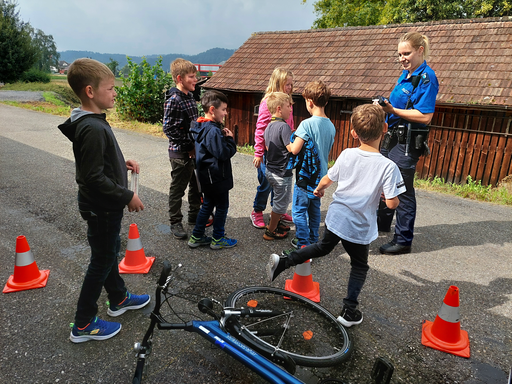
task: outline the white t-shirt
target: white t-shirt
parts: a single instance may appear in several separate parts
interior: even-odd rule
[[[377,211],[382,192],[387,199],[393,198],[406,191],[405,185],[400,172],[396,164],[379,153],[364,151],[358,148],[350,148],[344,150],[337,159],[335,164],[328,172],[329,179],[338,183],[337,188],[333,195],[333,200],[329,207],[325,221],[327,228],[342,239],[358,244],[369,244],[378,237],[377,220]]]

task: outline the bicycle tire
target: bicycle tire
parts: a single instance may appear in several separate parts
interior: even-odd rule
[[[272,318],[240,318],[231,324],[232,335],[257,351],[272,354],[278,350],[292,358],[297,365],[313,367],[324,367],[337,365],[349,359],[353,349],[353,344],[344,326],[338,322],[332,314],[320,305],[300,295],[279,288],[254,286],[240,289],[230,294],[225,303],[225,308],[236,308],[247,307],[248,300],[256,300],[257,308],[275,310],[294,314],[287,327],[283,326],[283,316]],[[279,334],[265,335],[265,332],[280,328],[284,330]],[[255,334],[259,331],[261,336]]]

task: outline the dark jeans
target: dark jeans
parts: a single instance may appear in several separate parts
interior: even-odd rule
[[[398,196],[400,202],[396,210],[391,210],[385,206],[385,202],[380,204],[378,212],[378,221],[379,229],[389,231],[393,217],[396,211],[396,219],[395,232],[393,241],[398,244],[411,246],[414,235],[414,226],[417,208],[415,195],[414,182],[415,169],[405,169],[399,168],[406,187],[406,191]]]
[[[86,210],[90,207],[84,204],[80,204],[80,213],[83,219],[87,221],[88,227],[87,235],[91,250],[91,256],[90,261],[82,286],[77,306],[75,318],[75,324],[81,328],[87,325],[96,316],[98,309],[97,300],[99,299],[103,286],[107,292],[109,301],[113,303],[120,303],[125,297],[127,292],[124,281],[119,274],[118,265],[118,259],[120,248],[120,235],[121,223],[123,216],[123,211],[107,212]]]
[[[268,181],[265,174],[266,170],[265,160],[266,162],[265,156],[264,156],[260,165],[257,169],[257,175],[259,184],[257,188],[257,192],[253,204],[253,208],[255,212],[260,212],[265,211],[269,195],[271,195],[271,206],[272,204],[273,196],[273,192],[272,187]]]
[[[339,242],[341,241],[344,248],[350,257],[351,263],[351,268],[348,282],[347,295],[343,300],[343,304],[351,309],[355,309],[359,303],[357,299],[366,279],[367,273],[369,269],[368,261],[369,245],[356,244],[342,239],[327,229],[326,227],[324,235],[322,240],[316,243],[292,252],[288,255],[287,267],[301,264],[310,259],[324,256],[330,253]]]
[[[204,200],[196,220],[196,224],[192,233],[193,236],[198,237],[204,236],[206,224],[215,207],[215,212],[213,224],[213,232],[212,234],[213,238],[219,240],[225,236],[225,226],[229,205],[229,191],[218,193],[204,192]]]
[[[182,200],[188,185],[189,221],[194,221],[196,218],[200,209],[201,203],[201,196],[198,187],[196,177],[194,172],[195,166],[195,159],[179,159],[171,158],[170,161],[172,169],[171,172],[171,182],[169,192],[169,211],[170,223],[174,224],[182,222],[183,215],[181,211]]]

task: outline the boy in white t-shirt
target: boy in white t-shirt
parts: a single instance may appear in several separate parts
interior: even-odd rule
[[[378,105],[360,105],[354,109],[351,119],[351,135],[360,141],[360,147],[346,149],[340,154],[335,164],[322,179],[314,192],[314,196],[323,197],[325,189],[335,182],[339,183],[329,207],[325,221],[325,233],[323,239],[319,242],[297,250],[283,256],[272,254],[267,265],[267,271],[271,282],[284,270],[308,260],[329,254],[340,241],[351,259],[351,267],[346,296],[343,300],[343,308],[337,320],[346,327],[362,323],[362,313],[357,308],[358,302],[357,298],[364,284],[369,267],[368,262],[369,244],[378,237],[376,213],[382,193],[385,197],[386,205],[393,210],[400,204],[397,196],[406,190],[401,174],[396,164],[380,154],[379,147],[383,134],[387,132],[384,113]]]

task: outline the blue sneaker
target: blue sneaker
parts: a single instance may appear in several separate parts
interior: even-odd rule
[[[86,342],[90,340],[105,340],[111,338],[117,334],[121,329],[121,324],[116,322],[110,322],[102,320],[97,317],[95,317],[93,321],[83,328],[78,328],[74,323],[70,335],[70,340],[74,343],[79,343]]]
[[[196,238],[193,234],[188,241],[188,246],[192,248],[194,248],[205,245],[210,245],[211,241],[212,243],[212,238],[207,236],[197,237]]]
[[[210,244],[210,249],[215,250],[223,248],[231,248],[237,245],[237,240],[228,238],[226,237],[222,237],[222,238],[217,240],[217,239],[212,238],[212,240]]]
[[[117,305],[110,304],[107,310],[107,314],[110,316],[115,317],[119,316],[129,310],[134,310],[139,309],[147,305],[150,301],[150,295],[142,295],[138,296],[138,295],[131,294],[127,292],[125,299]]]

